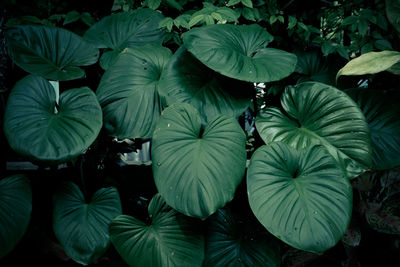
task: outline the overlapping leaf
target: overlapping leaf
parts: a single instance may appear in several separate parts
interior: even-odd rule
[[[202,266],[202,262],[204,257],[204,241],[197,224],[193,221],[174,210],[166,204],[159,194],[154,196],[149,205],[148,210],[151,221],[149,224],[130,216],[124,215],[119,216],[112,221],[110,227],[111,241],[123,259],[131,266],[150,266],[154,267],[171,266]]]
[[[184,34],[183,39],[186,47],[197,59],[210,68],[226,76],[244,81],[255,82],[268,82],[280,80],[293,72],[295,68],[297,59],[295,55],[281,50],[270,48],[265,48],[273,38],[266,30],[257,25],[244,25],[218,24],[199,28],[195,28]]]
[[[60,95],[59,105],[56,107],[56,94],[51,84],[46,80],[38,76],[29,75],[17,83],[11,92],[7,103],[4,120],[4,132],[11,147],[16,151],[34,160],[41,161],[46,161],[46,163],[67,161],[77,156],[86,150],[96,138],[102,126],[102,111],[95,95],[89,88],[85,87],[69,90]],[[55,107],[59,111],[55,113]]]
[[[105,70],[114,62],[119,52],[126,48],[130,48],[139,47],[148,44],[161,45],[164,38],[164,31],[159,28],[159,24],[164,17],[159,12],[146,8],[141,8],[131,11],[118,13],[105,17],[95,24],[85,33],[84,38],[95,45],[99,48],[109,48],[115,52],[111,54],[103,54],[101,61],[101,65]]]
[[[392,168],[400,165],[400,120],[400,110],[395,102],[391,98],[380,91],[363,89],[353,89],[345,91],[354,99],[354,101],[358,104],[365,116],[370,128],[371,134],[373,158],[372,156],[374,168],[379,170]]]
[[[228,78],[215,72],[204,65],[194,57],[182,46],[175,54],[169,64],[160,81],[160,94],[163,98],[166,105],[170,105],[177,102],[191,103],[199,112],[204,121],[208,121],[221,114],[237,117],[243,113],[249,105],[253,89],[250,84],[236,80]]]
[[[279,252],[279,245],[271,240],[264,232],[260,232],[256,226],[252,223],[239,223],[240,219],[235,216],[229,209],[219,209],[214,215],[210,217],[206,240],[206,251],[205,260],[203,266],[216,266],[220,267],[227,266],[252,266],[256,267],[269,266],[279,266],[280,261]]]
[[[286,144],[279,142],[259,148],[254,154],[250,163],[247,175],[247,182],[249,202],[254,214],[267,230],[288,244],[296,248],[312,252],[320,253],[334,246],[344,235],[350,222],[352,206],[352,189],[348,180],[343,175],[335,160],[323,146],[306,147],[301,152]]]
[[[281,141],[290,145],[298,149],[306,148],[316,144],[323,145],[336,160],[343,170],[348,178],[352,178],[370,168],[372,155],[369,128],[364,116],[358,107],[349,96],[335,88],[321,83],[306,82],[293,87],[287,87],[281,98],[281,103],[283,110],[273,107],[268,108],[262,111],[256,121],[256,127],[266,145],[276,141]]]
[[[107,70],[103,76],[98,89],[96,93],[103,110],[104,116],[104,125],[111,135],[121,138],[150,138],[154,129],[161,112],[161,105],[158,93],[158,82],[161,74],[171,56],[171,51],[160,46],[149,46],[134,49],[130,48],[124,50],[115,63]]]
[[[191,105],[184,103],[177,103],[164,110],[153,134],[152,155],[154,177],[156,185],[160,193],[169,205],[180,212],[193,217],[206,218],[233,198],[235,190],[243,177],[246,163],[245,136],[237,121],[225,115],[217,116],[204,127],[201,124],[201,119],[197,112]]]
[[[86,66],[96,63],[99,55],[98,49],[84,40],[79,36],[65,29],[45,26],[14,26],[9,28],[6,32],[9,53],[15,63],[27,72],[45,77],[52,80],[70,80],[84,77],[85,73],[79,66]]]
[[[0,180],[0,258],[1,258],[10,252],[18,243],[25,233],[29,225],[32,208],[32,194],[30,184],[27,178],[22,175],[13,175]]]
[[[87,264],[91,263],[100,257],[110,245],[110,238],[108,229],[111,220],[122,214],[121,204],[118,191],[113,187],[99,189],[93,196],[89,202],[86,202],[82,193],[78,187],[70,182],[64,184],[54,197],[53,226],[54,233],[64,249],[67,255],[77,262],[83,264]]]

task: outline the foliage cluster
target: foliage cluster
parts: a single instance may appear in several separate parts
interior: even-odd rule
[[[0,263],[14,260],[13,255],[23,241],[39,227],[46,238],[46,247],[64,261],[71,259],[78,264],[100,264],[105,255],[118,259],[110,265],[126,263],[131,266],[270,266],[329,263],[335,266],[357,266],[361,260],[354,254],[368,230],[394,236],[389,247],[394,250],[400,229],[399,205],[400,127],[399,115],[400,35],[400,2],[395,0],[339,1],[214,0],[201,2],[190,0],[117,0],[95,7],[90,2],[82,5],[55,0],[24,3],[8,0],[4,4],[2,53],[7,55],[1,66],[8,78],[1,81],[3,144],[9,146],[3,157],[0,199]],[[32,163],[40,169],[33,172],[15,172],[6,168],[12,157]],[[129,155],[143,155],[150,141],[151,168],[143,158],[132,162],[123,159]],[[339,260],[331,259],[329,253],[343,246],[347,255]]]

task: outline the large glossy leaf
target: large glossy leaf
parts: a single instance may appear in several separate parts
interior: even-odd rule
[[[389,21],[392,25],[398,32],[400,35],[400,1],[398,0],[387,0],[385,1],[386,7],[386,14]]]
[[[130,48],[125,49],[118,58],[116,62],[104,73],[98,89],[96,93],[103,110],[105,127],[111,135],[121,138],[150,138],[154,129],[161,112],[161,105],[158,93],[158,81],[163,70],[171,56],[171,52],[166,48],[159,46],[149,46],[134,49]]]
[[[281,98],[282,112],[279,108],[271,107],[263,110],[256,120],[256,127],[265,143],[269,144],[276,141],[281,141],[290,145],[298,149],[306,148],[312,145],[319,144],[323,145],[335,159],[345,172],[347,177],[352,178],[366,170],[371,166],[371,157],[372,153],[371,149],[369,128],[364,116],[358,107],[351,98],[344,93],[333,87],[320,83],[306,82],[293,87],[287,87]]]
[[[278,142],[271,145],[261,147],[254,153],[249,166],[247,176],[247,182],[249,201],[251,208],[258,219],[269,231],[283,241],[296,248],[311,252],[321,253],[335,245],[345,233],[350,222],[352,207],[352,189],[348,180],[343,175],[335,160],[323,146],[316,146],[308,147],[299,151],[286,144]]]
[[[111,241],[123,259],[131,266],[150,266],[154,267],[171,266],[202,266],[202,262],[204,257],[204,241],[197,224],[189,218],[182,215],[168,206],[158,193],[153,198],[149,204],[148,211],[150,219],[150,223],[146,223],[138,219],[125,215],[119,216],[112,221],[110,227]]]
[[[177,102],[191,103],[199,112],[203,120],[206,121],[213,119],[216,115],[224,114],[237,117],[243,113],[249,105],[253,89],[251,84],[228,78],[215,72],[204,65],[188,52],[183,45],[174,55],[166,70],[163,74],[160,81],[160,94],[164,99],[165,105],[170,105]]]
[[[184,34],[183,38],[185,45],[190,52],[205,65],[218,72],[229,77],[250,82],[269,82],[279,80],[291,74],[295,68],[297,59],[295,55],[281,50],[270,48],[265,48],[273,38],[267,31],[258,25],[245,25],[217,24],[199,28],[195,28]]]
[[[238,123],[231,117],[224,115],[217,116],[203,128],[200,117],[195,109],[191,105],[184,103],[177,103],[164,110],[153,134],[152,155],[154,179],[159,192],[171,207],[189,216],[206,218],[233,198],[236,187],[242,179],[245,171],[246,157],[245,144],[246,138]]]
[[[267,266],[271,267],[280,265],[279,245],[271,240],[271,235],[269,239],[265,232],[258,231],[258,228],[252,223],[242,221],[227,209],[219,209],[214,215],[210,217],[206,240],[206,251],[205,260],[203,266],[213,266],[217,267],[234,266],[243,266],[262,267]]]
[[[14,175],[0,180],[0,259],[7,254],[13,249],[23,236],[27,229],[29,224],[32,208],[32,193],[28,179],[22,175]]]
[[[332,64],[325,59],[322,55],[316,51],[311,51],[307,52],[300,52],[296,53],[297,59],[298,59],[295,72],[302,74],[297,83],[308,81],[314,81],[323,83],[331,85],[335,85],[335,74],[338,69],[334,70]]]
[[[87,202],[79,188],[72,182],[64,183],[54,197],[53,224],[54,233],[64,249],[67,255],[77,262],[83,264],[87,264],[91,263],[100,257],[106,251],[110,244],[110,238],[108,229],[111,220],[122,214],[121,204],[118,192],[115,188],[111,187],[107,188],[102,188],[95,192],[90,201]]]
[[[115,59],[119,52],[128,47],[130,48],[139,47],[148,44],[162,45],[161,44],[164,38],[164,31],[159,28],[159,24],[164,17],[162,16],[160,12],[145,8],[142,8],[131,11],[118,13],[105,17],[95,24],[85,33],[84,38],[95,45],[99,48],[108,48],[118,52],[111,54],[102,54],[101,63],[103,68],[107,69]]]
[[[375,169],[381,170],[384,169],[389,169],[400,165],[400,113],[400,109],[390,96],[386,95],[380,91],[363,89],[354,89],[345,91],[354,99],[354,101],[358,104],[365,116],[370,128],[371,134],[373,158],[372,156],[374,170]]]
[[[383,51],[379,52],[370,52],[362,55],[354,59],[349,62],[341,69],[337,72],[336,79],[337,79],[342,75],[346,75],[351,76],[356,75],[375,74],[384,71],[388,70],[396,64],[400,62],[400,52],[394,51]]]
[[[70,80],[84,77],[85,72],[77,66],[86,66],[96,63],[99,55],[98,49],[77,35],[65,29],[45,26],[14,26],[7,29],[6,34],[9,54],[17,65],[26,71],[33,74],[39,75],[52,80]]]
[[[94,93],[89,88],[85,87],[69,90],[60,95],[59,105],[56,107],[56,94],[51,84],[46,80],[38,76],[29,75],[18,82],[12,90],[9,96],[5,112],[4,123],[4,131],[10,145],[14,150],[34,160],[41,161],[45,161],[48,163],[66,161],[77,156],[86,150],[96,138],[102,126],[102,115],[101,108]],[[55,113],[55,107],[59,111]]]

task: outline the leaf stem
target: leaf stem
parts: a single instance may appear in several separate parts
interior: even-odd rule
[[[55,94],[56,98],[55,106],[54,109],[54,113],[57,114],[59,110],[58,111],[59,101],[59,81],[49,81],[52,86],[54,89]]]

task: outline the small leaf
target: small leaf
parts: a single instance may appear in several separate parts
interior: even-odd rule
[[[237,4],[241,2],[241,0],[229,0],[229,3],[228,1],[227,6],[232,6]]]
[[[289,16],[288,19],[288,25],[287,29],[291,29],[295,27],[297,23],[297,18],[294,16]]]
[[[367,34],[368,28],[369,26],[367,21],[363,19],[359,19],[358,24],[358,29],[359,33],[363,36]]]
[[[176,18],[175,17],[174,23],[176,27],[182,27],[186,29],[188,29],[190,28],[189,23],[190,19],[190,15],[184,14],[185,15],[181,15]]]
[[[249,8],[253,8],[253,5],[252,0],[241,0],[241,2],[244,6]]]
[[[172,18],[168,17],[164,19],[159,23],[159,28],[161,28],[166,27],[168,32],[171,32],[173,26],[174,20]]]
[[[178,11],[182,11],[183,9],[182,5],[176,1],[174,0],[166,0],[166,3],[173,8],[177,9]]]
[[[123,259],[131,266],[136,267],[149,266],[153,267],[174,266],[202,266],[202,262],[204,257],[204,242],[203,235],[199,232],[197,223],[179,213],[168,206],[158,193],[152,199],[148,208],[150,223],[146,223],[130,216],[124,215],[119,216],[112,221],[110,227],[110,232],[112,243]]]
[[[63,23],[63,25],[65,25],[75,22],[79,20],[81,16],[80,13],[74,10],[75,11],[71,11],[66,14],[65,19]]]
[[[385,202],[381,204],[373,203],[368,203],[367,209],[365,213],[365,217],[371,228],[379,232],[390,234],[396,234],[396,235],[400,234],[400,216],[399,209],[398,200],[395,199],[391,201],[390,200]]]
[[[324,56],[327,56],[332,53],[336,50],[336,48],[331,41],[324,41],[321,47],[321,50]]]
[[[198,16],[193,16],[190,20],[189,22],[189,26],[190,28],[202,21],[204,20],[205,15],[196,15]]]
[[[393,50],[391,43],[387,40],[383,40],[383,39],[381,40],[376,40],[374,44],[377,49],[384,50]]]
[[[161,0],[147,0],[147,6],[152,9],[155,10],[160,6],[161,2]]]
[[[254,14],[252,9],[248,8],[244,8],[243,7],[242,12],[243,17],[247,19],[247,20],[256,21]]]
[[[341,56],[347,60],[349,60],[349,54],[346,48],[342,46],[338,46],[336,50],[339,54]]]
[[[361,54],[365,54],[370,52],[373,51],[374,47],[373,49],[373,43],[369,42],[371,43],[368,43],[362,46],[361,49]]]
[[[0,180],[0,259],[10,252],[14,248],[24,235],[28,227],[30,220],[32,208],[32,194],[29,180],[23,175],[13,175],[8,177],[7,177]]]
[[[122,213],[121,204],[118,192],[115,188],[102,188],[95,192],[89,203],[87,203],[80,189],[71,181],[62,185],[54,196],[53,227],[54,232],[64,249],[67,255],[77,262],[85,265],[93,262],[100,257],[110,245],[110,238],[108,230],[111,220]]]
[[[95,23],[95,20],[90,13],[86,12],[83,12],[81,15],[81,19],[86,25],[91,26]]]

